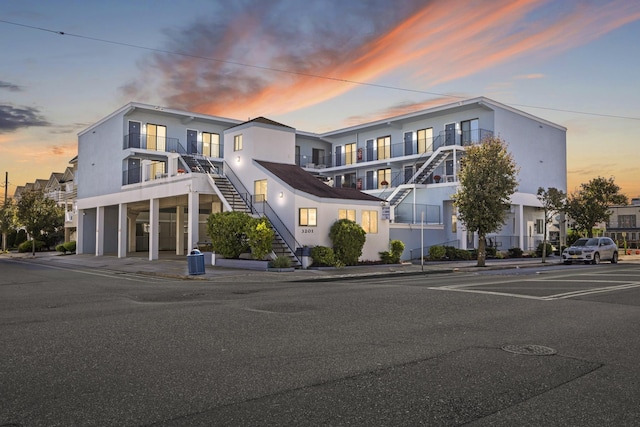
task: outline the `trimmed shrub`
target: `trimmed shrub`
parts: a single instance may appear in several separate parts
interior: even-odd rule
[[[471,252],[467,250],[461,249],[456,249],[455,255],[455,259],[460,260],[469,260],[473,259]]]
[[[226,258],[238,258],[242,253],[249,252],[250,248],[246,234],[247,226],[251,217],[245,213],[232,211],[226,211],[224,212],[214,213],[209,216],[207,223],[207,233],[211,239],[213,252],[214,251]]]
[[[263,259],[266,255],[272,251],[272,246],[275,233],[271,227],[268,220],[264,218],[253,218],[248,222],[247,227],[246,234],[249,246],[250,246],[252,257],[259,260]]]
[[[392,255],[398,261],[396,262],[400,262],[400,260],[405,248],[405,244],[402,241],[398,240],[392,240],[390,243],[390,251]]]
[[[76,251],[76,241],[70,241],[63,244],[67,252],[71,252],[75,253]]]
[[[485,247],[486,258],[487,257],[495,257],[497,252],[497,248],[494,246],[490,246],[492,247]]]
[[[523,255],[523,251],[521,248],[517,247],[513,247],[513,248],[508,249],[508,254],[510,258],[521,258]]]
[[[317,267],[331,267],[336,266],[336,258],[333,249],[328,247],[322,246],[317,246],[312,248],[310,254],[313,261],[312,266]]]
[[[269,222],[266,218],[254,218],[244,212],[227,211],[211,214],[207,222],[207,233],[211,240],[211,249],[225,258],[238,258],[243,253],[251,252],[253,259],[263,259],[272,249],[272,244],[275,234]]]
[[[275,268],[290,268],[292,265],[291,259],[289,257],[282,255],[280,255],[270,262],[270,267]]]
[[[554,255],[553,254],[553,248],[551,244],[547,242],[546,245],[546,256]],[[541,242],[538,246],[536,250],[536,254],[537,258],[542,256],[543,248],[543,242]]]
[[[32,249],[31,240],[27,240],[19,245],[18,248],[18,252],[22,253],[27,252],[32,252]],[[43,242],[39,240],[35,240],[35,250],[36,252],[41,251],[42,247],[44,246],[44,242]]]
[[[66,249],[64,245],[65,244],[60,244],[55,247],[56,251],[61,252],[64,254],[68,251]]]
[[[403,242],[399,240],[392,240],[390,243],[390,251],[379,252],[382,262],[386,264],[396,264],[400,263],[401,256],[404,250],[405,246]]]
[[[434,245],[429,248],[429,259],[432,260],[439,260],[446,256],[446,250],[444,246]]]
[[[355,222],[347,219],[340,219],[331,226],[329,236],[333,244],[333,249],[336,259],[346,265],[357,265],[359,257],[362,255],[362,250],[364,246],[366,238],[366,234],[363,228]]]

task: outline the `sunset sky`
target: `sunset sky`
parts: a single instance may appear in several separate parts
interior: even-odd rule
[[[640,196],[640,1],[427,0],[233,0],[43,1],[23,0],[0,2],[0,173],[9,172],[9,196],[19,186],[64,170],[77,151],[77,133],[130,101],[134,101],[240,119],[264,116],[304,131],[322,132],[466,98],[485,96],[567,127],[568,192],[595,177],[612,177],[629,198]]]

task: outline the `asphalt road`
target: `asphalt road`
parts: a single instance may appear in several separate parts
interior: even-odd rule
[[[640,264],[555,266],[545,268],[328,281],[244,283],[180,280],[80,267],[65,268],[0,259],[0,426],[55,426],[366,425],[534,425],[619,426],[640,424]]]

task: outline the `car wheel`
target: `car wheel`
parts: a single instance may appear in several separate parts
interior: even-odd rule
[[[599,253],[595,253],[594,256],[592,263],[595,265],[601,264],[600,263],[600,257]]]
[[[612,265],[613,264],[617,264],[618,262],[618,253],[616,252],[615,251],[611,260]]]

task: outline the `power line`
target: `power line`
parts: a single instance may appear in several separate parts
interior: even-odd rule
[[[395,86],[378,84],[333,77],[301,72],[258,65],[203,56],[155,48],[128,43],[54,30],[47,28],[29,25],[0,19],[0,23],[8,24],[35,30],[52,33],[57,35],[73,37],[97,42],[111,44],[135,49],[139,49],[157,53],[181,56],[215,62],[273,72],[296,75],[357,85],[400,91],[444,97],[466,99],[467,97]],[[640,117],[623,116],[591,112],[522,104],[506,104],[520,108],[529,108],[560,112],[586,115],[610,118],[614,118],[640,121]]]

